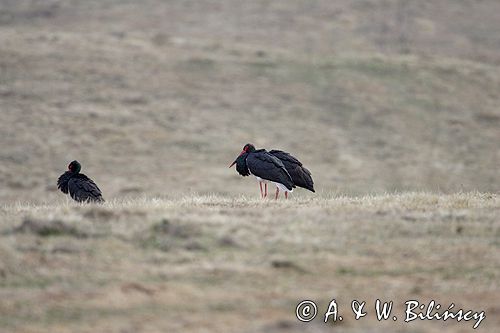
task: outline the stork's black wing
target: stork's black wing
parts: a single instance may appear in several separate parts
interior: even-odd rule
[[[57,185],[58,189],[60,189],[63,193],[67,194],[68,192],[68,183],[73,174],[70,172],[68,171],[64,173],[58,178]]]
[[[297,165],[302,166],[302,164],[297,158],[293,156],[289,153],[284,151],[278,150],[272,150],[268,152],[270,153],[270,154],[278,158],[279,158],[284,164],[286,160],[287,163],[292,163]]]
[[[261,178],[267,180],[282,184],[288,189],[291,190],[295,187],[290,175],[281,161],[277,158],[270,154],[265,150],[261,150],[249,154],[246,160],[248,168],[252,174]]]
[[[83,174],[77,174],[69,180],[68,185],[70,196],[75,200],[79,202],[104,202],[101,191],[95,183],[89,178]]]
[[[280,150],[272,150],[268,152],[282,161],[286,169],[292,178],[295,185],[309,190],[315,193],[314,187],[314,183],[310,171],[304,167],[300,161],[296,158],[288,153]]]

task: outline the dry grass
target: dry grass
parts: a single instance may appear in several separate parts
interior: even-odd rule
[[[486,311],[487,319],[482,325],[483,330],[492,331],[499,327],[497,302],[500,292],[499,220],[500,200],[497,195],[481,193],[462,193],[451,195],[420,193],[406,193],[356,197],[335,195],[275,202],[242,197],[192,196],[176,199],[149,198],[109,202],[103,205],[87,206],[64,202],[47,205],[10,204],[1,208],[0,297],[1,326],[11,332],[263,332],[295,331],[327,332],[333,329],[316,321],[308,325],[299,324],[294,318],[294,306],[303,298],[312,298],[324,307],[332,297],[345,306],[354,298],[370,301],[379,297],[393,300],[398,304],[413,297],[423,301],[435,299],[442,303],[453,302],[468,308]],[[373,318],[357,322],[348,317],[338,329],[348,332],[374,331],[455,332],[470,330],[468,323],[433,322],[413,324],[377,323]],[[53,232],[39,233],[40,225],[54,225]]]

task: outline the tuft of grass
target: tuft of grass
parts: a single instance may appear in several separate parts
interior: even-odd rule
[[[172,221],[164,217],[160,222],[154,224],[145,232],[141,232],[140,239],[142,246],[158,249],[162,251],[170,251],[180,247],[190,251],[198,251],[206,249],[198,240],[200,237],[200,230],[191,224],[187,224],[179,223],[179,221]]]
[[[12,231],[14,233],[29,233],[37,235],[42,237],[59,236],[70,236],[80,238],[85,238],[88,236],[87,233],[78,229],[74,226],[61,220],[43,220],[27,217],[22,222],[19,226],[15,227]]]

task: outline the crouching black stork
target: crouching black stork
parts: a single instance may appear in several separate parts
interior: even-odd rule
[[[262,184],[269,181],[275,184],[277,188],[276,190],[275,199],[278,198],[280,190],[284,192],[286,197],[288,197],[288,192],[292,192],[295,186],[291,177],[284,165],[279,159],[272,155],[264,149],[257,150],[252,144],[246,144],[238,157],[229,167],[231,167],[236,164],[236,170],[240,175],[245,176],[254,175],[259,182],[261,197],[267,197],[267,185],[266,188],[266,192],[264,193],[262,188]]]
[[[71,198],[78,202],[95,202],[100,203],[104,202],[101,191],[93,180],[92,180],[85,175],[80,173],[81,168],[81,164],[75,160],[68,165],[68,170],[59,177],[57,183],[58,188],[65,194],[70,194]]]
[[[281,160],[296,186],[304,188],[310,191],[315,192],[314,187],[314,183],[310,171],[304,167],[302,163],[295,157],[286,152],[279,150],[272,150],[268,153],[274,156]]]

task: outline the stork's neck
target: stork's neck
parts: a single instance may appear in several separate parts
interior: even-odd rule
[[[246,160],[249,154],[250,153],[246,153],[241,155],[236,159],[236,169],[239,174],[243,176],[247,176],[250,174],[249,171]]]

